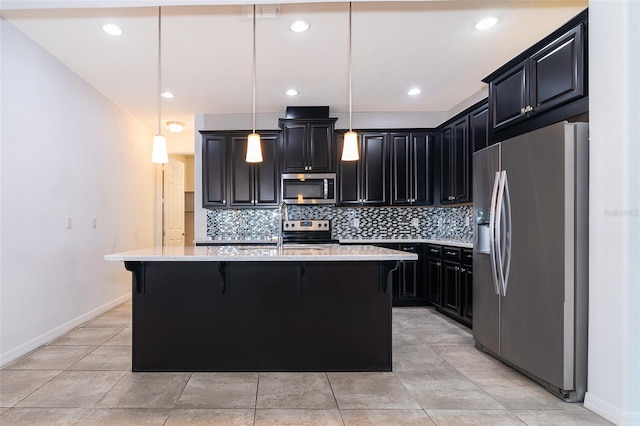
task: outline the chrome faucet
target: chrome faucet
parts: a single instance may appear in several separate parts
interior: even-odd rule
[[[278,233],[277,248],[282,248],[283,240],[283,219],[282,212],[284,208],[284,220],[288,220],[288,212],[287,205],[284,200],[278,205]]]

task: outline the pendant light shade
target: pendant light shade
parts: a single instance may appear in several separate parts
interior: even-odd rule
[[[344,133],[343,148],[341,159],[343,161],[355,161],[359,160],[358,143],[358,138],[357,133],[352,130],[352,5],[349,1],[349,24],[348,28],[349,36],[348,50],[349,64],[348,68],[349,70],[349,132]]]
[[[152,160],[153,163],[168,163],[168,155],[167,151],[166,138],[161,134],[161,84],[162,86],[161,79],[161,7],[158,7],[158,62],[157,66],[158,76],[157,81],[158,85],[157,90],[157,106],[158,110],[157,115],[157,134],[153,137]]]
[[[253,163],[258,163],[263,161],[261,146],[260,135],[256,133],[255,129],[256,103],[256,27],[256,7],[254,3],[253,8],[253,68],[252,72],[253,88],[253,100],[252,123],[252,133],[248,135],[247,141],[246,162]]]
[[[153,140],[152,159],[152,163],[168,163],[168,155],[166,141],[166,139],[163,135],[159,134],[154,136]]]
[[[253,163],[258,163],[263,161],[261,147],[260,134],[253,133],[248,135],[247,144],[246,162]]]

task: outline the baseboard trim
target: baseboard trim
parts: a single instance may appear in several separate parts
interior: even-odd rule
[[[31,351],[54,340],[80,325],[123,303],[131,298],[131,293],[128,293],[112,301],[90,311],[40,335],[20,345],[0,354],[0,367],[2,367]]]
[[[640,412],[625,412],[588,392],[585,394],[584,407],[613,423],[617,425],[640,425]]]

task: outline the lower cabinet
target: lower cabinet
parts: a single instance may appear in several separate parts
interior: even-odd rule
[[[455,247],[427,245],[427,266],[429,302],[440,312],[469,327],[472,327],[472,251]]]
[[[426,278],[424,273],[425,267],[423,248],[424,244],[390,244],[374,244],[377,246],[414,253],[418,254],[419,258],[417,261],[408,261],[400,262],[398,268],[392,272],[392,302],[393,306],[423,306],[428,304],[427,297],[427,293]]]

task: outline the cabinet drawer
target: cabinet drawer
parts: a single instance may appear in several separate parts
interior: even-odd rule
[[[444,247],[443,250],[443,259],[447,261],[456,262],[460,263],[461,259],[461,250],[460,248],[450,247]]]
[[[442,248],[441,246],[431,245],[427,245],[426,252],[427,256],[433,258],[438,258],[438,259],[442,258]]]
[[[467,266],[472,266],[473,264],[473,251],[469,249],[463,249],[462,254],[462,263]]]

